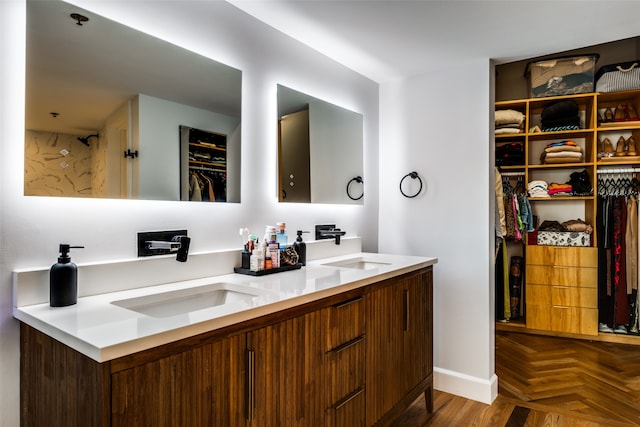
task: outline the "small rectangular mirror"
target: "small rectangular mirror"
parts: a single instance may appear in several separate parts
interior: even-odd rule
[[[277,92],[278,98],[278,193],[280,202],[344,204],[362,204],[364,192],[363,167],[363,115],[278,84]]]

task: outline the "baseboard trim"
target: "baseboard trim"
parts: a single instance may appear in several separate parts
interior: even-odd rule
[[[490,404],[497,398],[498,392],[498,378],[494,373],[489,380],[482,379],[465,374],[440,368],[434,367],[434,389],[483,403]]]

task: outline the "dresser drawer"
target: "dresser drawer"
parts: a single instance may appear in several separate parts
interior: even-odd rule
[[[326,362],[328,378],[327,391],[327,402],[332,405],[348,396],[354,391],[364,386],[365,382],[365,336],[361,336],[332,350],[326,354]]]
[[[527,304],[526,324],[527,328],[550,331],[591,335],[598,335],[598,310],[594,308],[568,307],[561,306]]]
[[[526,264],[528,269],[530,265],[546,265],[576,267],[597,267],[597,248],[593,247],[562,247],[552,246],[530,245],[526,249]]]
[[[527,307],[530,305],[544,305],[569,307],[598,308],[597,288],[587,288],[564,286],[528,284],[526,284],[526,301]]]
[[[525,271],[526,285],[535,284],[558,285],[570,287],[576,287],[597,288],[597,268],[589,267],[573,267],[545,265],[527,265]]]
[[[328,409],[326,419],[326,427],[342,427],[346,426],[351,427],[365,427],[366,423],[365,417],[366,412],[364,387],[356,390],[344,399]]]
[[[343,302],[327,308],[323,309],[324,329],[327,333],[325,340],[325,351],[328,351],[353,340],[361,336],[365,333],[365,309],[364,298],[360,296]]]

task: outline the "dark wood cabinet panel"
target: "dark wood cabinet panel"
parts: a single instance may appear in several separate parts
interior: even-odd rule
[[[112,420],[114,426],[135,426],[139,425],[160,426],[178,426],[214,425],[237,426],[244,425],[244,375],[245,335],[242,334],[226,339],[112,374]]]
[[[250,414],[250,425],[261,426],[319,426],[324,424],[324,411],[322,395],[325,378],[323,359],[321,317],[320,311],[315,311],[308,314],[261,328],[247,334],[248,350],[255,352],[253,371],[253,377],[249,382],[252,386],[248,393],[253,396],[248,399],[254,403]]]
[[[432,270],[428,269],[390,282],[385,286],[368,294],[367,313],[367,352],[366,387],[367,425],[384,425],[401,413],[420,393],[425,392],[426,402],[428,410],[432,408]]]

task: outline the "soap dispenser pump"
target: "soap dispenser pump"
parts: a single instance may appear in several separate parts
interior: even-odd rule
[[[294,249],[298,255],[298,262],[305,266],[306,264],[306,244],[303,240],[302,235],[304,233],[308,233],[308,231],[297,230],[297,236],[296,240],[293,245]]]
[[[51,267],[50,272],[50,307],[61,307],[76,304],[77,300],[77,266],[71,260],[69,253],[71,248],[84,248],[84,246],[72,246],[68,244],[60,244],[58,262]]]

